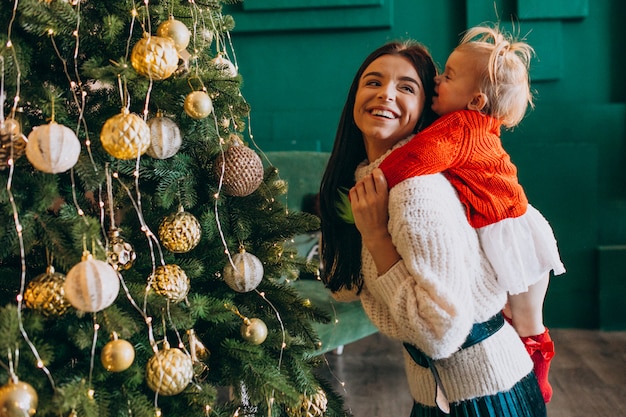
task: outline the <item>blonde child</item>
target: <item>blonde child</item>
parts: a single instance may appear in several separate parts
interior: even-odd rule
[[[479,26],[469,29],[447,60],[444,72],[435,78],[435,93],[431,109],[441,117],[431,125],[416,135],[405,145],[392,152],[380,165],[390,189],[405,179],[415,176],[442,172],[457,190],[470,223],[479,233],[481,244],[495,271],[500,285],[509,292],[509,301],[505,312],[524,343],[534,363],[534,368],[545,402],[551,401],[552,391],[548,378],[550,361],[554,353],[554,347],[547,328],[543,325],[543,304],[547,289],[550,271],[557,275],[565,272],[551,227],[539,212],[529,204],[517,178],[517,170],[502,146],[500,138],[500,127],[511,128],[519,124],[532,100],[528,70],[533,51],[531,47],[494,27]]]

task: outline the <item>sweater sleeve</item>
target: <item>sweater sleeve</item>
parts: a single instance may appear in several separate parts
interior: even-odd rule
[[[402,259],[385,274],[378,276],[370,269],[376,267],[367,262],[364,266],[365,287],[361,296],[362,301],[372,320],[384,333],[415,345],[430,356],[436,359],[447,357],[457,350],[465,340],[476,316],[474,301],[470,295],[472,283],[480,256],[478,240],[475,232],[467,222],[459,200],[449,182],[441,175],[431,175],[412,178],[402,183],[390,191],[390,213],[389,229],[394,243]]]
[[[470,147],[463,142],[472,136],[466,134],[465,124],[462,112],[453,112],[438,119],[430,126],[414,136],[407,144],[394,150],[379,166],[385,175],[390,189],[407,178],[415,176],[440,173],[463,164],[469,154],[466,150]]]

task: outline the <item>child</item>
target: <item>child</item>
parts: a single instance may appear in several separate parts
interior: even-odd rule
[[[444,72],[435,78],[435,92],[432,108],[440,118],[386,158],[380,166],[384,173],[390,189],[403,180],[415,176],[442,172],[457,190],[466,210],[469,222],[478,231],[482,246],[498,277],[498,281],[509,293],[508,307],[505,311],[533,359],[534,367],[545,402],[551,401],[552,389],[548,381],[549,364],[555,350],[547,329],[543,324],[543,303],[547,289],[550,270],[559,275],[565,272],[551,228],[541,214],[529,204],[516,176],[516,168],[503,148],[500,139],[500,127],[512,128],[522,120],[528,105],[533,105],[528,70],[533,50],[528,44],[513,40],[511,36],[491,27],[474,27],[468,31],[448,59]]]

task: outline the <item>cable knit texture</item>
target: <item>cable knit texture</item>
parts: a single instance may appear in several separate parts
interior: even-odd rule
[[[468,223],[462,206],[454,189],[442,174],[413,177],[400,183],[390,191],[389,210],[389,232],[402,259],[384,274],[379,276],[371,256],[365,247],[362,252],[364,285],[360,295],[365,311],[381,332],[393,338],[413,344],[434,359],[450,401],[455,402],[508,390],[532,370],[532,362],[517,334],[508,323],[494,335],[472,347],[459,351],[473,324],[487,320],[502,309],[506,300],[506,293],[500,290],[490,263],[482,253],[476,232]],[[435,385],[431,372],[413,362],[409,355],[405,352],[408,381],[414,399],[420,403],[434,407]],[[356,173],[357,181],[370,173],[386,155],[374,163],[360,166]]]
[[[473,227],[479,228],[507,218],[517,217],[525,213],[528,202],[524,192],[517,179],[517,169],[502,146],[500,138],[500,121],[476,111],[464,110],[450,113],[441,117],[430,126],[416,135],[404,146],[395,150],[380,165],[387,179],[389,189],[410,177],[443,172],[460,194],[460,199],[466,210],[467,217]]]

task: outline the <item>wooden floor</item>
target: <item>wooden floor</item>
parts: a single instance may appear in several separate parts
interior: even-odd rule
[[[626,332],[611,332],[580,330],[550,329],[554,340],[556,353],[551,366],[550,380],[554,390],[554,396],[548,407],[548,417],[626,417]],[[344,347],[342,355],[331,353],[325,355],[327,365],[322,374],[333,383],[337,391],[343,395],[347,406],[355,417],[408,417],[412,404],[404,374],[401,346],[378,333]]]

